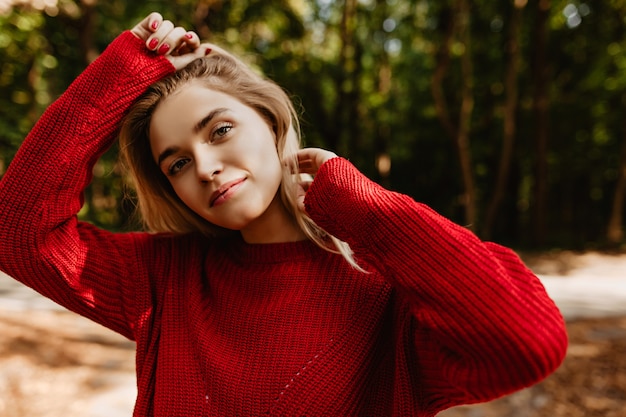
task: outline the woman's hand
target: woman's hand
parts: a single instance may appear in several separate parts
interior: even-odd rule
[[[317,148],[305,148],[297,152],[297,161],[300,175],[297,199],[299,209],[303,211],[305,210],[304,203],[305,194],[322,164],[323,164],[330,159],[337,157],[335,153],[325,150]]]
[[[153,12],[136,25],[131,31],[135,36],[144,41],[148,49],[166,57],[178,71],[195,59],[204,56],[209,53],[211,49],[208,44],[201,44],[198,35],[192,31],[188,31],[182,27],[176,26],[169,20],[164,20],[161,14]]]

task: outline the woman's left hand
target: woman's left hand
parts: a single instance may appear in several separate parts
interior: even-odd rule
[[[333,152],[318,148],[305,148],[298,151],[297,156],[297,161],[300,174],[307,174],[308,179],[304,179],[300,176],[297,199],[299,209],[303,211],[305,210],[304,203],[305,194],[313,180],[312,177],[316,175],[320,167],[327,161],[338,156]]]

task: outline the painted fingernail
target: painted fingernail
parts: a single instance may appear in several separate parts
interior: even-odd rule
[[[165,43],[161,45],[162,46],[158,49],[158,53],[160,54],[164,54],[167,53],[170,48],[170,46],[166,43]]]
[[[148,45],[149,49],[153,50],[158,45],[159,41],[158,39],[154,38],[152,39],[151,39]]]
[[[157,21],[153,21],[150,25],[150,27],[154,30],[156,30],[158,28],[159,22]]]
[[[185,35],[185,39],[186,38],[190,40],[193,38],[193,34],[191,33],[186,33]]]
[[[211,48],[207,48],[205,51],[205,56],[210,54],[212,50]]]

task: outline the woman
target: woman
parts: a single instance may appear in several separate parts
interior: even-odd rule
[[[138,394],[134,416],[432,416],[451,406],[490,400],[535,383],[557,369],[565,354],[567,338],[562,317],[540,283],[511,250],[480,239],[407,196],[388,191],[365,178],[346,160],[320,149],[297,150],[297,121],[287,97],[276,85],[257,76],[234,58],[153,12],[134,28],[120,35],[44,114],[23,144],[0,184],[0,269],[66,307],[136,341]],[[76,219],[94,162],[113,142],[121,127],[121,150],[134,175],[142,212],[150,232],[112,234]],[[314,176],[312,183],[295,181],[300,173]]]

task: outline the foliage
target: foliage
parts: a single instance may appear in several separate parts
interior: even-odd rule
[[[451,125],[460,129],[461,103],[471,95],[473,105],[468,126],[468,140],[477,216],[471,226],[480,234],[497,184],[502,155],[507,98],[512,88],[505,80],[511,57],[508,49],[515,10],[519,10],[519,69],[515,78],[518,91],[515,114],[514,146],[504,194],[489,238],[516,246],[540,245],[573,248],[606,244],[606,229],[623,167],[619,156],[626,140],[626,125],[622,120],[626,102],[626,42],[623,29],[626,16],[626,0],[586,3],[582,0],[545,0],[490,2],[483,0],[231,0],[153,0],[144,2],[81,0],[48,1],[42,2],[18,2],[0,15],[0,173],[43,110],[116,35],[153,10],[238,53],[289,91],[302,112],[303,129],[307,145],[328,147],[351,159],[366,175],[392,189],[407,193],[461,224],[465,219],[467,189],[459,163],[459,147],[442,122],[441,108],[433,97],[433,74],[442,69],[442,94]],[[123,202],[124,189],[113,149],[100,160],[81,217],[109,229],[127,228],[128,205]],[[548,4],[546,63],[538,69],[536,34],[540,23],[539,6]],[[540,207],[536,190],[541,186],[546,188],[545,240],[533,235],[533,207]],[[548,99],[548,125],[542,128],[537,115],[537,96]],[[457,31],[445,32],[454,23],[467,22],[469,31],[463,39]],[[547,155],[537,154],[537,136],[547,132]],[[546,75],[547,85],[538,93],[537,74]],[[536,173],[542,162],[548,167],[545,179]],[[447,62],[440,55],[449,39]],[[466,15],[459,12],[463,3],[471,7]],[[463,62],[471,64],[471,72],[464,71]]]

